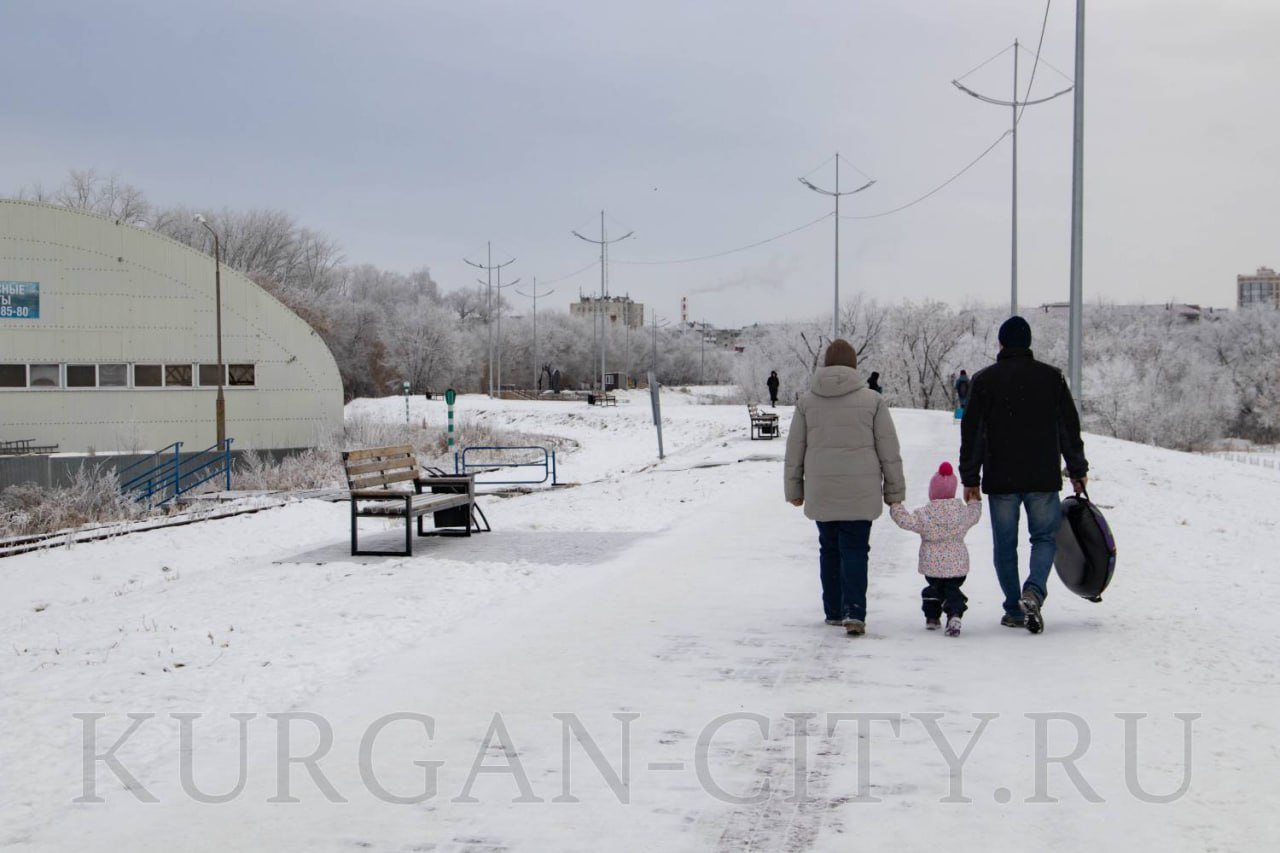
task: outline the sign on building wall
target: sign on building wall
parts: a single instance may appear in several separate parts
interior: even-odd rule
[[[39,282],[0,281],[0,319],[38,319],[40,315]]]

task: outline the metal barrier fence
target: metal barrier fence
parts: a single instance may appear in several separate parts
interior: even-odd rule
[[[544,475],[539,479],[507,480],[477,479],[477,485],[531,485],[544,483],[550,480],[552,485],[558,485],[555,451],[539,446],[477,446],[464,448],[460,453],[454,452],[455,474],[462,475],[509,468],[541,468]],[[516,452],[519,451],[531,451],[542,454],[539,461],[524,462],[504,458],[496,461],[472,461],[468,459],[468,453],[501,452]]]

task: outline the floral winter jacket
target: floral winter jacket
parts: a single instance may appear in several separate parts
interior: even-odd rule
[[[965,577],[969,570],[969,552],[963,540],[966,532],[979,521],[981,516],[981,501],[964,503],[955,498],[930,501],[927,505],[910,512],[899,502],[890,507],[891,518],[900,528],[921,534],[922,542],[919,557],[919,572],[929,577]]]

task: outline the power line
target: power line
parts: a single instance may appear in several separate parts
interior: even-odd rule
[[[575,277],[586,271],[594,268],[598,265],[598,261],[594,259],[586,265],[575,271],[553,279],[545,280],[542,284],[555,284]]]
[[[834,213],[827,213],[815,219],[775,235],[739,247],[704,255],[686,258],[655,260],[628,260],[610,259],[612,263],[628,265],[676,265],[710,260],[749,250],[770,243],[815,226],[832,217]],[[841,215],[842,220],[865,220],[885,217],[912,207],[930,198],[964,175],[992,152],[1013,131],[1005,131],[979,155],[948,179],[919,197],[900,206],[876,213],[865,215]],[[577,276],[597,265],[598,261],[592,261],[585,266],[558,278],[546,280],[544,284],[555,284]],[[823,165],[831,162],[832,156]],[[1006,52],[1011,48],[1006,48],[1001,54]]]
[[[842,216],[841,219],[854,220],[866,220],[880,218],[894,214],[914,206],[926,200],[936,194],[961,177],[986,157],[1007,137],[1011,135],[1012,130],[1006,130],[986,149],[958,172],[936,187],[919,197],[900,206],[884,211],[873,214],[850,216]]]
[[[757,247],[769,243],[814,226],[832,217],[833,213],[827,213],[816,219],[773,236],[747,245],[707,255],[689,258],[666,260],[613,260],[613,263],[633,265],[671,265],[703,261],[725,256]]]
[[[1035,58],[1021,109],[1017,113],[1016,121],[1020,122],[1022,116],[1029,101],[1037,70],[1039,63],[1051,5],[1051,0],[1046,0],[1046,5],[1040,36],[1035,54]]]

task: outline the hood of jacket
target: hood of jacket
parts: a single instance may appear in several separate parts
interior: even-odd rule
[[[811,390],[815,395],[823,397],[839,397],[867,387],[866,382],[860,371],[843,365],[834,365],[819,368],[815,373],[811,382]]]

